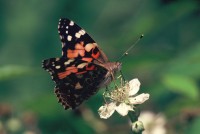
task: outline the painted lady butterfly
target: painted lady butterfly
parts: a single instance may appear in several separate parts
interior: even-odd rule
[[[118,62],[109,62],[106,56],[96,43],[85,31],[72,21],[67,19],[63,18],[59,20],[58,28],[58,32],[62,43],[62,57],[58,58],[53,58],[47,59],[42,62],[42,66],[45,70],[49,72],[53,80],[56,84],[55,89],[55,93],[58,98],[58,101],[62,104],[65,109],[71,108],[73,109],[80,105],[84,101],[97,92],[99,88],[106,86],[112,81],[116,72],[120,70],[122,64]]]

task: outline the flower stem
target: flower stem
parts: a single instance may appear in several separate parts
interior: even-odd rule
[[[132,123],[133,123],[138,120],[138,118],[140,114],[140,109],[139,108],[135,108],[134,111],[129,111],[128,115]]]
[[[128,115],[132,123],[132,130],[133,134],[142,134],[142,132],[144,129],[144,127],[141,121],[138,121],[138,118],[140,113],[139,109],[135,109],[135,111],[129,111]]]
[[[132,123],[133,123],[139,119],[137,118],[136,115],[134,111],[129,111],[128,115]]]

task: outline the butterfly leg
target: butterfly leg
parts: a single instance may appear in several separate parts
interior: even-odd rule
[[[108,94],[108,86],[106,86],[106,89],[104,93],[103,94],[103,98],[105,103],[107,104],[106,97],[107,92]]]
[[[114,83],[116,89],[120,88],[117,86],[116,80],[113,73],[111,73],[111,76]]]
[[[125,79],[123,74],[121,70],[120,69],[121,79],[121,85],[123,86],[125,83]]]
[[[125,81],[124,75],[123,74],[121,70],[120,69],[120,73],[123,80]]]

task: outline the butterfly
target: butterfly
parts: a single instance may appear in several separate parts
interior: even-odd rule
[[[74,109],[79,106],[82,102],[86,100],[97,92],[100,88],[108,85],[114,79],[114,75],[121,69],[121,62],[109,62],[108,58],[93,39],[87,34],[85,30],[80,27],[75,23],[71,20],[64,18],[60,18],[58,26],[58,31],[60,38],[62,46],[62,56],[58,58],[52,58],[43,60],[42,65],[43,68],[50,73],[52,79],[56,85],[54,91],[58,99],[58,102],[62,104],[65,110],[70,108]]]

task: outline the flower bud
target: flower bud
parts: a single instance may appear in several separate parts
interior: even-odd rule
[[[132,124],[132,131],[135,133],[142,133],[142,132],[144,129],[143,123],[141,121],[137,121],[133,123]]]

